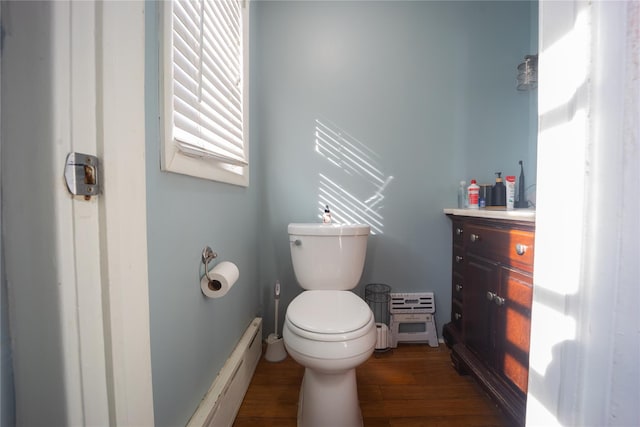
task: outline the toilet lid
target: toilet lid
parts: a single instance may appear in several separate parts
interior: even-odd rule
[[[367,236],[370,232],[370,226],[365,224],[342,224],[332,223],[328,224],[324,223],[292,223],[288,225],[288,235],[315,236]]]
[[[362,328],[367,325],[373,315],[370,308],[361,298],[349,291],[319,290],[310,290],[304,292],[295,298],[289,305],[287,309],[287,318],[292,324],[301,329],[311,332],[323,334],[345,334]]]

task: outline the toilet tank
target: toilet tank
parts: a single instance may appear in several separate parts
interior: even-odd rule
[[[356,287],[360,279],[363,269],[370,226],[362,224],[347,225],[337,224],[305,223],[291,223],[288,227],[291,254],[294,271],[297,280],[301,287],[308,290],[349,290]]]

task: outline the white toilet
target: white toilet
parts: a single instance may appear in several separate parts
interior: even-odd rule
[[[288,305],[283,332],[285,347],[292,358],[305,367],[298,408],[298,427],[355,427],[363,425],[357,392],[355,368],[368,359],[373,352],[376,340],[376,329],[373,313],[367,304],[350,290],[356,287],[362,275],[370,226],[364,225],[311,224],[289,224],[288,229],[292,259],[295,275],[304,291]]]

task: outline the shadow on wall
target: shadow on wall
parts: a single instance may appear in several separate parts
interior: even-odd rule
[[[393,179],[393,175],[386,175],[381,169],[379,164],[380,156],[360,141],[341,128],[327,120],[321,119],[315,119],[315,151],[326,159],[329,165],[324,171],[319,173],[319,191],[318,202],[321,216],[326,204],[329,205],[334,219],[340,223],[362,223],[371,225],[371,234],[383,234],[384,224],[384,219],[381,213],[384,206],[384,192]]]

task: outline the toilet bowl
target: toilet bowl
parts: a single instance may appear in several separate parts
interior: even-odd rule
[[[361,276],[369,227],[365,225],[345,226],[318,224],[289,224],[289,230],[294,271],[300,285],[306,290],[296,297],[288,306],[283,329],[283,337],[288,354],[306,368],[299,395],[298,412],[298,427],[357,427],[363,425],[358,399],[355,368],[368,359],[374,351],[376,339],[376,328],[373,313],[367,304],[350,290],[356,286]],[[322,259],[323,268],[318,268],[319,254],[323,254]]]
[[[289,306],[283,330],[283,335],[288,354],[305,368],[305,372],[299,398],[298,425],[306,427],[336,426],[351,427],[362,426],[362,418],[358,401],[355,368],[368,359],[374,351],[376,336],[376,328],[372,312],[364,301],[350,291],[312,290],[304,292],[294,299]]]

